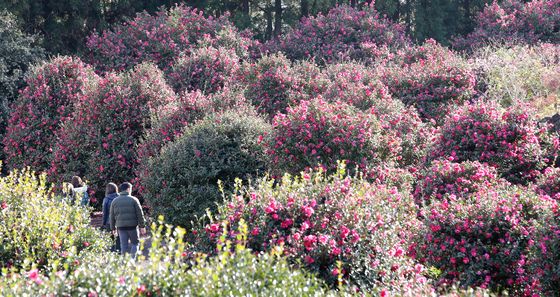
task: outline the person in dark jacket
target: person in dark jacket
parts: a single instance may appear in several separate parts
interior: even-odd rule
[[[114,183],[108,183],[106,187],[105,196],[103,200],[102,209],[103,216],[102,217],[102,223],[103,229],[107,230],[108,231],[110,230],[109,221],[109,217],[110,207],[113,200],[119,195],[117,185]]]
[[[146,221],[138,199],[131,195],[132,191],[132,185],[126,181],[119,186],[119,196],[112,201],[110,208],[110,226],[112,231],[117,232],[120,238],[121,254],[125,255],[128,251],[134,259],[138,249],[138,232],[143,236],[146,232],[145,227]]]

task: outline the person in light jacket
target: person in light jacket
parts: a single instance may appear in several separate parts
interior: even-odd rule
[[[132,191],[132,185],[126,181],[119,186],[119,196],[112,201],[110,208],[110,227],[112,231],[118,233],[120,240],[121,254],[125,255],[128,251],[131,255],[134,259],[138,250],[139,234],[144,235],[146,232],[145,228],[146,222],[143,212],[138,199],[131,195]]]
[[[81,206],[85,206],[89,205],[89,203],[88,186],[82,180],[79,176],[73,176],[72,179],[71,183],[73,187],[72,190],[74,201],[78,200],[79,199],[80,200],[80,204]]]

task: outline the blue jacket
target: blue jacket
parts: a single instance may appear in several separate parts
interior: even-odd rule
[[[118,197],[118,193],[112,193],[114,194],[110,194],[103,199],[103,226],[107,226],[109,223],[109,219],[110,207],[113,200],[117,197]]]

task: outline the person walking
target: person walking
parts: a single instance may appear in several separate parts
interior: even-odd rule
[[[111,182],[106,185],[105,198],[104,196],[102,207],[102,228],[108,231],[110,230],[109,221],[109,217],[110,207],[114,199],[119,196],[118,191],[117,185],[116,184]]]
[[[121,254],[124,255],[129,252],[134,260],[138,250],[139,234],[143,235],[147,232],[145,228],[146,222],[139,200],[136,197],[132,196],[132,185],[126,181],[119,186],[119,196],[114,199],[110,206],[110,227],[114,234],[117,233],[120,239]]]

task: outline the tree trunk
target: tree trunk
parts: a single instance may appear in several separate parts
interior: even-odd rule
[[[242,12],[243,14],[247,16],[249,16],[250,10],[249,0],[243,0],[242,3],[242,8],[241,6]]]
[[[307,17],[309,14],[309,4],[308,0],[301,0],[301,13],[300,17]]]
[[[267,6],[264,13],[265,13],[266,22],[267,24],[265,34],[265,40],[268,40],[272,38],[273,24],[272,12],[272,8],[271,7],[267,5]]]
[[[282,0],[275,0],[275,4],[274,8],[275,12],[274,31],[274,37],[276,38],[280,36],[282,31]]]

